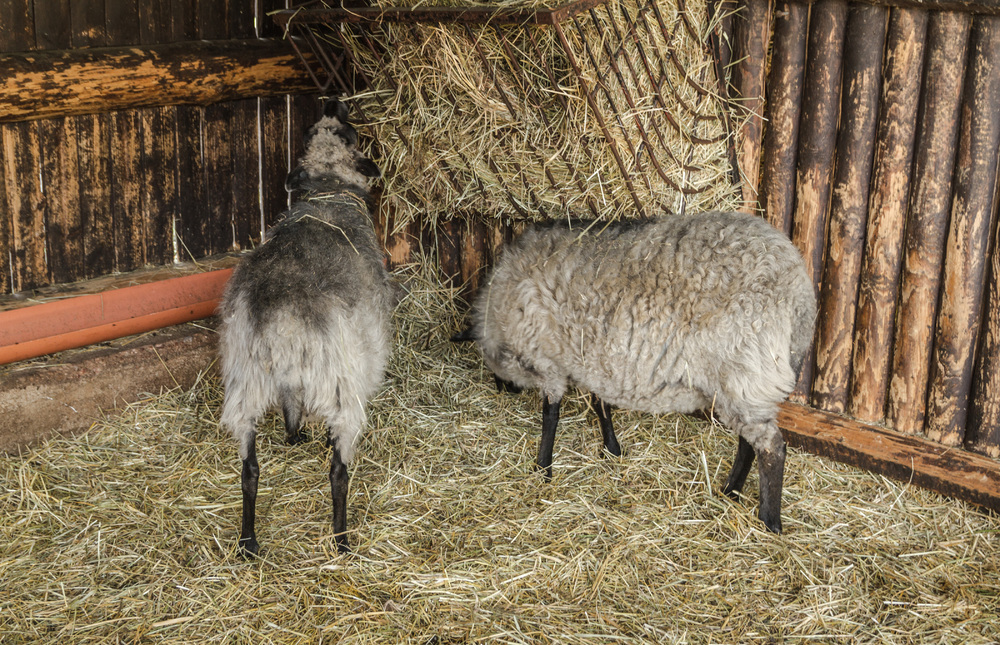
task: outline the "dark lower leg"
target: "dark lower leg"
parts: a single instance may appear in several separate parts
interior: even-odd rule
[[[343,462],[339,451],[334,442],[331,442],[332,455],[329,478],[331,486],[332,504],[332,517],[333,529],[338,551],[342,553],[350,551],[347,535],[346,520],[346,509],[349,478],[347,466]]]
[[[611,407],[605,403],[594,394],[592,392],[591,397],[591,404],[598,418],[599,424],[602,434],[604,448],[611,454],[617,457],[621,455],[621,449],[613,428],[611,412]]]
[[[759,516],[769,530],[777,534],[782,533],[782,525],[780,515],[784,465],[786,453],[786,448],[783,441],[779,447],[771,450],[761,450],[758,456],[758,463],[760,483],[760,503]]]
[[[543,399],[542,431],[537,460],[537,467],[544,471],[547,481],[552,479],[552,458],[555,434],[559,418],[560,400],[551,403],[546,395]]]
[[[738,437],[738,447],[737,451],[730,474],[723,490],[726,495],[734,499],[738,498],[739,494],[742,490],[754,460],[755,454],[753,449],[749,442],[741,436]]]
[[[250,439],[248,455],[243,461],[243,466],[241,475],[242,497],[242,520],[239,541],[239,548],[244,557],[256,556],[260,550],[255,534],[255,508],[259,477],[259,465],[256,457],[255,436]]]

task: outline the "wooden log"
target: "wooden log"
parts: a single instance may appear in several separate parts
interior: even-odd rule
[[[813,5],[810,19],[808,51],[796,166],[796,193],[792,227],[792,239],[803,255],[808,273],[818,289],[822,271],[831,180],[840,102],[842,52],[847,13],[847,2],[843,0],[821,0]],[[811,351],[804,363],[792,400],[801,400],[811,389],[814,366],[814,358]]]
[[[931,368],[926,429],[928,438],[950,446],[961,444],[964,439],[985,279],[991,220],[994,209],[1000,133],[1000,18],[975,16],[969,40],[969,60],[960,125],[952,204],[941,297]]]
[[[768,45],[770,41],[771,31],[772,0],[742,0],[742,10],[734,20],[735,36],[733,55],[738,62],[733,71],[734,100],[744,115],[743,122],[737,135],[738,159],[742,182],[743,200],[742,210],[754,213],[758,208],[758,192],[763,126],[764,83],[766,74]]]
[[[61,116],[100,113],[134,107],[191,104],[204,105],[232,99],[306,92],[314,89],[297,56],[285,41],[249,40],[174,43],[145,47],[114,47],[93,49],[25,52],[0,55],[0,122],[43,119]]]
[[[935,13],[929,18],[922,107],[919,122],[913,172],[913,190],[910,201],[904,244],[904,259],[900,285],[900,301],[896,319],[893,364],[889,386],[887,418],[892,427],[905,433],[918,433],[924,429],[929,367],[940,280],[951,199],[951,182],[957,136],[970,16],[962,13]]]
[[[812,399],[815,407],[842,414],[847,406],[857,291],[865,238],[869,189],[881,86],[882,58],[887,12],[881,7],[857,3],[851,5],[848,17],[843,64],[843,90],[840,123],[836,149],[836,167],[833,182],[827,247],[816,329],[816,368]]]
[[[850,415],[866,422],[881,422],[884,416],[891,355],[893,326],[902,258],[903,234],[910,189],[910,173],[912,165],[928,14],[924,11],[909,9],[892,9],[889,20],[881,108],[877,133],[866,242],[859,288],[849,410]]]
[[[779,2],[774,13],[774,32],[770,70],[767,84],[766,123],[762,156],[763,162],[760,195],[760,204],[768,221],[787,235],[791,235],[795,190],[795,177],[803,79],[805,67],[808,7],[798,2]]]
[[[931,441],[855,421],[833,414],[785,402],[779,409],[778,423],[788,444],[809,452],[921,487],[995,511],[1000,511],[1000,463],[966,451],[950,449]]]

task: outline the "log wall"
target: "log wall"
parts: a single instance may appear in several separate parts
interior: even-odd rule
[[[1000,40],[994,4],[918,3],[849,3],[844,0],[818,0],[813,3],[778,2],[771,32],[771,64],[767,77],[758,207],[773,224],[788,232],[803,254],[819,293],[819,312],[812,361],[807,361],[794,398],[817,409],[923,436],[944,446],[960,446],[995,457],[1000,455],[1000,341],[1000,262],[996,259],[998,158],[1000,154]],[[748,58],[740,66],[767,65]],[[759,13],[750,3],[747,15]]]

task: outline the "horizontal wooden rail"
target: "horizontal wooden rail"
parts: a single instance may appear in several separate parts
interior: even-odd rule
[[[290,44],[282,40],[256,40],[197,41],[142,47],[121,47],[69,50],[49,50],[0,54],[0,122],[20,121],[99,113],[130,108],[185,104],[204,105],[234,99],[300,93],[316,90]]]
[[[0,312],[0,364],[15,362],[52,353],[205,318],[213,314],[232,270],[224,269],[127,287],[90,295],[81,296]]]
[[[856,421],[837,415],[787,402],[781,406],[778,423],[789,445],[825,457],[928,489],[996,511],[1000,511],[1000,462],[965,450],[947,447],[935,442]]]

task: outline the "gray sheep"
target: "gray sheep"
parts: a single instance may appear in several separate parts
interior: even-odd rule
[[[282,406],[287,441],[291,444],[304,440],[299,428],[305,416],[316,416],[325,421],[331,453],[330,480],[333,504],[333,529],[339,551],[349,551],[346,529],[347,465],[354,455],[355,443],[365,422],[366,402],[381,384],[391,347],[391,312],[398,298],[384,266],[384,256],[373,229],[370,206],[372,182],[381,175],[375,165],[356,149],[357,133],[347,122],[347,108],[342,102],[328,101],[322,118],[310,129],[301,166],[289,174],[286,189],[302,191],[303,196],[266,235],[265,243],[242,260],[229,281],[221,303],[220,347],[225,396],[221,420],[238,441],[242,467],[243,512],[238,548],[247,556],[259,553],[254,524],[259,471],[255,448],[256,422],[271,406]]]
[[[474,299],[471,328],[455,339],[476,341],[486,364],[501,383],[538,389],[543,397],[542,435],[536,464],[551,478],[552,451],[561,400],[570,382],[590,392],[607,451],[617,456],[621,454],[611,421],[609,405],[656,413],[710,410],[739,437],[737,454],[724,491],[735,498],[742,489],[756,453],[760,477],[760,518],[772,532],[781,533],[780,503],[786,447],[776,423],[778,405],[791,392],[811,341],[816,312],[815,292],[798,251],[785,236],[759,217],[738,213],[712,212],[621,223],[568,222],[530,227],[503,252],[487,284]]]

